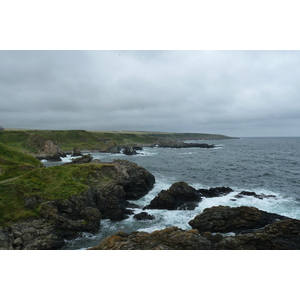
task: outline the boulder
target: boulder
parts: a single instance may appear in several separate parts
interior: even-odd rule
[[[212,243],[204,237],[200,236],[198,230],[189,230],[185,231],[177,227],[165,228],[167,229],[155,231],[151,233],[141,232],[133,232],[129,234],[123,232],[119,232],[101,241],[99,245],[94,247],[88,250],[208,250],[212,249]]]
[[[221,232],[219,233],[233,232],[237,233],[248,232],[258,229],[279,220],[288,219],[288,218],[277,214],[265,212],[254,207],[241,206],[241,207],[218,206],[214,206],[209,208],[204,209],[202,213],[198,215],[192,220],[188,223],[193,229],[197,229],[200,233],[208,231],[209,232]]]
[[[149,205],[145,206],[144,209],[163,209],[172,210],[183,209],[192,210],[197,207],[201,199],[200,195],[195,189],[184,182],[177,182],[172,185],[168,190],[163,190],[151,201]]]

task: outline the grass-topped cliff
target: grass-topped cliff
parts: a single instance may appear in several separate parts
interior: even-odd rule
[[[40,217],[41,202],[56,200],[63,201],[69,199],[73,196],[80,195],[86,191],[89,187],[87,183],[87,180],[90,175],[101,170],[106,164],[85,164],[81,165],[69,165],[46,168],[40,168],[32,170],[13,180],[7,181],[0,183],[0,227],[29,217]],[[26,200],[36,201],[32,205],[26,205]],[[111,180],[103,175],[103,182]]]
[[[79,164],[68,164],[46,168],[36,159],[13,148],[0,143],[0,227],[8,226],[23,221],[44,218],[57,228],[63,229],[68,232],[89,231],[99,227],[100,218],[125,219],[127,213],[125,204],[126,199],[138,199],[144,195],[153,187],[155,180],[154,176],[145,169],[127,161],[116,160],[112,163],[102,163],[98,161]]]
[[[0,142],[30,153],[37,153],[38,151],[46,140],[51,140],[56,142],[61,146],[63,151],[71,151],[75,148],[86,150],[95,150],[104,151],[116,145],[145,145],[154,144],[163,139],[190,140],[203,140],[224,139],[228,139],[231,137],[215,134],[191,133],[169,133],[147,132],[103,131],[68,130],[5,130],[0,132]]]

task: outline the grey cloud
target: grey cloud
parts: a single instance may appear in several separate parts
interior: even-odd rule
[[[0,51],[0,125],[10,128],[71,129],[104,130],[144,130],[190,132],[210,132],[237,136],[270,135],[299,135],[300,87],[298,72],[300,65],[300,56],[298,51]]]

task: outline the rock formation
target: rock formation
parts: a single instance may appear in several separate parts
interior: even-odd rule
[[[38,155],[36,157],[40,159],[45,159],[49,161],[61,161],[61,157],[64,157],[65,155],[65,154],[62,150],[60,145],[56,142],[50,140],[46,140],[43,145],[41,149],[38,151]]]
[[[204,237],[200,236],[198,230],[191,230],[185,231],[179,228],[175,227],[171,227],[163,230],[155,231],[153,233],[139,232],[133,232],[129,234],[123,232],[119,232],[114,235],[103,240],[99,245],[92,248],[89,250],[208,250],[212,249],[212,244],[209,240]]]
[[[188,143],[176,140],[161,140],[156,144],[155,145],[156,147],[169,148],[213,148],[216,146],[203,143]]]
[[[192,220],[188,223],[193,229],[197,229],[200,233],[208,231],[211,232],[221,232],[219,233],[233,232],[237,233],[248,232],[264,227],[265,225],[273,223],[278,220],[287,219],[286,217],[277,214],[265,212],[254,207],[242,206],[238,207],[220,206],[215,206],[208,208],[204,209],[202,213],[198,215]]]
[[[177,182],[172,185],[168,190],[163,190],[143,209],[166,209],[171,210],[184,209],[191,210],[195,208],[201,200],[199,193],[195,189],[184,182]]]

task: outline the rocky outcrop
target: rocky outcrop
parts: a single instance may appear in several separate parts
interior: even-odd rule
[[[173,227],[162,230],[152,232],[154,233],[138,232],[133,232],[129,234],[123,232],[119,232],[103,240],[99,245],[92,248],[89,250],[208,250],[212,249],[212,244],[209,240],[204,237],[200,236],[198,230],[188,230],[186,231],[176,227]]]
[[[238,199],[241,198],[245,197],[246,196],[251,196],[259,199],[270,198],[276,198],[276,196],[274,195],[257,194],[255,192],[247,191],[243,191],[238,194],[234,196],[234,197]]]
[[[175,140],[161,140],[156,144],[152,146],[154,146],[164,148],[213,148],[216,146],[203,143],[186,143],[181,141]]]
[[[300,250],[300,220],[292,219],[282,220],[266,226],[262,229],[251,233],[241,235],[222,237],[221,240],[214,244],[214,249],[219,250]],[[205,236],[209,239],[211,238],[208,235]]]
[[[39,159],[45,159],[49,161],[61,161],[61,157],[64,157],[65,155],[65,154],[62,150],[60,145],[57,142],[49,140],[45,140],[43,144],[36,157]]]
[[[54,226],[48,223],[46,220],[41,219],[39,220],[35,220],[18,223],[14,225],[9,226],[4,229],[0,227],[0,250],[50,250],[59,249],[63,246],[64,242],[62,234],[56,230]]]
[[[224,187],[219,187],[207,189],[200,189],[196,191],[200,194],[201,197],[211,198],[214,197],[218,197],[226,195],[234,191],[231,188],[222,186]]]
[[[288,218],[277,214],[265,212],[254,207],[240,206],[241,207],[218,206],[214,206],[209,208],[204,209],[202,213],[198,215],[192,220],[188,223],[193,229],[197,229],[200,233],[203,232],[218,232],[222,233],[231,232],[237,233],[248,232],[264,227],[266,225],[271,224],[279,220],[287,219]]]
[[[192,210],[197,207],[201,199],[199,193],[195,189],[184,182],[177,182],[172,185],[168,190],[163,190],[151,201],[149,205],[145,206],[144,209],[158,209],[177,210],[177,209],[184,210],[182,209]]]
[[[73,150],[73,152],[71,156],[75,157],[78,156],[82,156],[83,154],[81,152],[80,148],[74,147]]]

